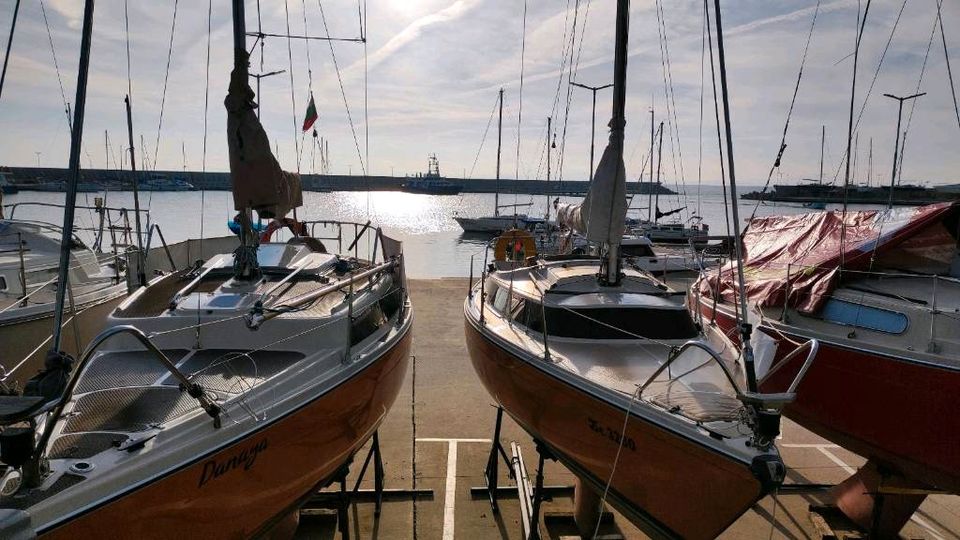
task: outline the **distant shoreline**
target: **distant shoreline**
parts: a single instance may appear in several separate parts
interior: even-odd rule
[[[158,171],[140,172],[94,169],[82,169],[80,191],[90,192],[103,191],[128,191],[132,189],[134,174],[141,184],[148,178],[167,180],[182,180],[192,185],[197,189],[229,191],[231,187],[229,172]],[[498,191],[505,194],[584,195],[589,187],[588,181],[568,180],[561,181],[494,179],[467,179],[445,178],[460,187],[460,191],[466,193],[494,193]],[[405,191],[403,184],[413,177],[330,175],[302,174],[303,190],[311,191]],[[68,170],[63,168],[0,167],[0,172],[10,186],[20,191],[63,192]],[[674,191],[660,184],[654,184],[656,190],[652,190],[649,182],[640,183],[628,179],[627,192],[631,194],[647,194],[674,195]],[[150,191],[179,191],[160,187]]]

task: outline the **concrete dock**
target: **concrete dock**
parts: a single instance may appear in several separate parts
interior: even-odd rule
[[[465,346],[462,307],[467,290],[467,279],[459,279],[412,280],[409,285],[415,313],[413,357],[404,388],[381,428],[380,439],[386,472],[386,488],[433,489],[432,497],[385,499],[380,517],[375,517],[373,502],[354,503],[348,512],[351,539],[522,539],[518,499],[501,497],[499,513],[493,513],[486,496],[471,496],[470,487],[484,485],[483,472],[490,446],[496,413],[493,402],[474,374]],[[809,506],[828,502],[824,494],[781,493],[763,499],[724,533],[723,539],[821,538],[810,517]],[[836,483],[846,478],[865,460],[785,420],[783,437],[778,444],[789,470],[787,482]],[[902,533],[903,538],[960,539],[960,497],[949,495],[930,495]],[[556,538],[572,536],[572,497],[565,496],[543,503],[541,527],[545,537]],[[505,415],[501,438],[509,452],[509,441],[521,443],[531,477],[535,474],[537,454],[531,438]],[[329,514],[302,517],[296,538],[339,538],[334,521]],[[601,537],[647,538],[623,517],[614,512],[612,523],[605,523],[600,532]],[[573,485],[573,476],[559,464],[548,462],[545,475],[546,485]],[[362,450],[351,469],[351,477],[357,474],[367,449]],[[513,485],[501,466],[501,486]],[[363,485],[372,484],[370,472]]]

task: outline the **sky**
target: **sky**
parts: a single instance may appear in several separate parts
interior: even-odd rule
[[[284,168],[307,173],[320,171],[320,158],[310,138],[299,130],[311,92],[319,109],[318,134],[329,142],[330,173],[405,175],[425,171],[429,154],[436,154],[445,177],[493,178],[496,166],[498,89],[504,89],[501,177],[545,178],[546,117],[553,116],[552,178],[588,179],[591,130],[591,92],[567,85],[571,79],[594,87],[612,82],[616,1],[604,0],[514,0],[366,0],[263,0],[246,2],[247,31],[268,33],[359,38],[365,25],[366,43],[265,37],[262,51],[251,36],[252,73],[284,72],[262,79],[261,118]],[[127,141],[123,98],[128,91],[127,48],[129,43],[135,143],[151,168],[225,171],[228,167],[223,103],[233,58],[230,1],[128,0],[129,41],[125,29],[125,0],[98,0],[95,10],[82,166],[118,168]],[[741,184],[763,184],[777,156],[813,17],[817,15],[775,183],[819,176],[821,125],[826,127],[824,178],[843,177],[857,21],[865,0],[804,0],[723,0],[722,5],[736,172]],[[907,129],[902,176],[903,182],[958,183],[960,125],[950,87],[943,40],[960,83],[960,2],[942,2],[943,38],[937,20],[937,0],[874,0],[868,13],[858,61],[855,118],[859,118],[853,182],[889,183],[898,104],[882,94],[928,93],[903,109],[903,129]],[[665,123],[660,174],[666,184],[719,184],[721,171],[708,56],[704,56],[703,1],[691,0],[633,1],[631,9],[627,90],[625,161],[630,179],[649,174],[650,108]],[[22,1],[0,105],[0,165],[67,166],[70,136],[64,102],[74,102],[83,0]],[[612,91],[597,92],[596,160],[606,142]],[[0,0],[0,37],[6,44],[15,0]]]

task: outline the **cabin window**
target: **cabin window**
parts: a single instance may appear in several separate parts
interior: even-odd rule
[[[6,279],[4,276],[0,276],[0,291],[7,291],[8,287]]]
[[[491,282],[485,288],[486,300],[490,308],[501,313],[516,312],[518,306],[521,304],[522,298],[515,293],[511,296],[511,290],[507,287],[499,287],[495,284]]]
[[[638,245],[621,245],[621,250],[624,257],[654,257],[656,256],[652,249],[649,245],[640,244]]]
[[[378,301],[359,314],[354,316],[352,320],[351,333],[351,346],[356,345],[371,335],[388,321]]]
[[[543,321],[546,316],[548,334],[553,336],[580,339],[638,339],[638,336],[651,339],[689,339],[697,336],[697,331],[693,321],[686,310],[678,309],[613,308],[570,309],[554,307],[548,307],[544,310],[541,303],[527,300],[515,320],[536,332],[543,332]]]
[[[907,330],[909,320],[905,314],[885,309],[862,305],[835,299],[829,299],[826,303],[822,312],[822,320],[838,324],[868,329],[891,334],[900,334]]]

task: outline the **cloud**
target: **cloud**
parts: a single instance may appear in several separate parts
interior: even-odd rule
[[[419,38],[427,27],[451,22],[461,18],[471,10],[482,2],[482,0],[458,0],[445,8],[432,14],[421,17],[410,24],[400,32],[393,36],[386,44],[369,56],[367,68],[372,69],[395,54],[408,44]]]

